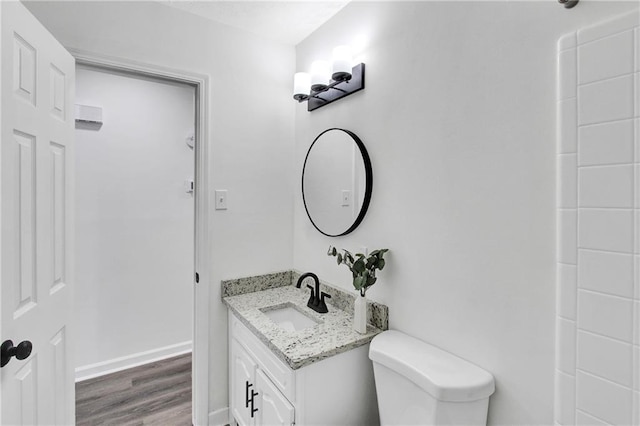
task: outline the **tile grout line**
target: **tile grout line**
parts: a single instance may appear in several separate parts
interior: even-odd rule
[[[576,61],[575,68],[576,76],[575,80],[576,88],[575,130],[576,136],[576,164],[575,177],[576,212],[575,231],[575,250],[576,268],[575,299],[576,312],[574,326],[574,339],[573,343],[574,347],[574,381],[573,398],[574,402],[573,409],[573,416],[572,423],[575,424],[577,416],[577,373],[578,353],[577,338],[578,322],[580,315],[578,296],[578,292],[580,279],[579,267],[578,246],[580,216],[578,213],[578,204],[580,184],[577,165],[580,152],[579,133],[579,109],[580,101],[579,84],[578,55],[580,49],[576,48]],[[576,31],[576,42],[578,36]]]
[[[633,302],[634,298],[633,297],[629,297],[621,296],[609,293],[601,292],[603,291],[592,290],[587,288],[583,288],[578,286],[578,291],[594,294],[594,295],[605,296],[609,297],[623,301],[629,302]]]
[[[583,368],[577,368],[576,371],[577,372],[591,376],[591,377],[599,379],[609,384],[617,386],[626,389],[624,390],[632,391],[633,389],[633,384],[630,386],[624,385],[622,384],[602,376],[600,374],[589,371]]]
[[[578,327],[578,331],[582,333],[612,341],[613,342],[622,344],[627,345],[631,347],[635,346],[632,342],[628,342],[620,339],[605,335],[590,330],[579,328]]]
[[[601,121],[591,123],[583,124],[578,125],[578,128],[585,128],[590,127],[603,126],[609,124],[616,124],[627,121],[632,121],[636,117],[628,117],[626,118],[618,118]]]
[[[578,129],[582,128],[602,125],[618,123],[620,122],[633,120],[638,117],[636,117],[635,111],[634,111],[631,116],[620,118],[608,119],[600,121],[596,121],[584,123],[579,123],[577,127],[578,127]]]
[[[632,227],[633,231],[633,250],[634,254],[633,261],[633,287],[635,299],[631,313],[633,323],[631,341],[632,345],[640,332],[639,325],[637,320],[639,316],[637,300],[640,296],[638,293],[638,262],[636,262],[635,253],[638,242],[638,224],[636,218],[638,211],[637,207],[639,202],[638,197],[638,167],[634,165],[633,172],[633,196],[634,204],[633,223]],[[631,419],[634,424],[640,423],[640,394],[636,395],[634,390],[640,382],[640,367],[637,352],[632,346],[631,359],[632,364],[631,369],[633,376],[631,382],[632,391],[631,392],[632,399],[631,408]],[[638,72],[638,66],[639,62],[638,53],[640,49],[638,42],[639,28],[634,28],[633,48],[634,54],[634,70]],[[637,74],[633,80],[634,94],[634,115],[638,116],[638,104],[640,97],[639,93],[638,81]],[[636,119],[633,128],[633,143],[631,149],[635,163],[638,146],[638,128]]]
[[[576,369],[576,373],[579,372],[584,375],[586,375],[603,381],[611,385],[613,385],[618,387],[623,388],[626,390],[632,391],[632,388],[628,386],[624,385],[621,384],[609,379],[583,369]]]
[[[576,34],[576,48],[587,45],[591,43],[605,39],[609,37],[617,36],[628,31],[632,31],[639,27],[635,26],[631,26],[620,30],[618,29],[617,31],[609,34],[585,41],[580,42],[577,38]],[[612,18],[611,21],[615,20],[616,18],[620,18],[624,17],[624,14],[617,17]],[[580,30],[584,32],[584,29]],[[568,50],[567,48],[563,50]]]
[[[567,141],[564,139],[565,127],[567,120],[562,109],[563,104],[568,100],[575,99],[576,107],[573,111],[577,111],[577,96],[566,99],[561,99],[564,88],[560,65],[562,53],[575,49],[577,56],[577,47],[566,49],[557,49],[557,96],[558,100],[556,104],[557,148],[556,155],[556,240],[556,294],[554,331],[556,335],[554,341],[556,346],[555,350],[554,369],[555,382],[554,391],[554,420],[556,424],[564,425],[562,413],[567,402],[563,400],[560,390],[564,381],[563,374],[572,377],[573,383],[572,391],[575,396],[575,369],[572,376],[559,368],[561,354],[559,335],[559,325],[562,318],[558,301],[561,300],[560,294],[564,292],[565,282],[563,281],[561,271],[564,262],[560,262],[562,249],[565,244],[562,240],[564,224],[559,219],[563,209],[560,208],[563,182],[560,164],[563,153],[563,148]],[[577,32],[563,37],[573,37],[577,40]],[[575,424],[575,405],[572,409]],[[576,152],[578,143],[576,136]],[[577,121],[577,112],[575,112],[576,117]]]
[[[625,77],[633,76],[638,72],[634,70],[621,74],[606,77],[595,80],[582,83],[577,83],[577,90],[578,88],[605,82],[616,79],[619,79]]]
[[[610,423],[609,423],[598,417],[584,410],[576,409],[576,412],[580,412],[584,414],[588,415],[588,416],[600,421],[605,424],[610,426]]]

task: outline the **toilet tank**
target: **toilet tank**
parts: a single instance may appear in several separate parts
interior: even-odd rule
[[[370,345],[369,356],[373,362],[381,425],[486,425],[489,397],[495,390],[493,376],[486,371],[454,355],[400,332],[391,330],[380,334],[373,339]]]

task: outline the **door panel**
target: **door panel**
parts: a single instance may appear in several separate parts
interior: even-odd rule
[[[255,373],[257,365],[249,355],[242,345],[232,338],[231,349],[231,364],[232,368],[230,380],[231,388],[231,407],[232,415],[240,426],[246,426],[254,424],[250,411],[250,406],[247,408],[247,391],[250,395],[251,390],[255,390]],[[251,387],[246,387],[248,383]]]
[[[261,370],[257,370],[256,375],[256,384],[258,395],[256,396],[258,409],[255,420],[257,425],[274,426],[291,426],[294,422],[294,408],[291,404],[267,377]]]
[[[74,424],[75,402],[73,367],[69,345],[73,282],[73,186],[74,121],[71,113],[74,96],[75,60],[19,2],[0,2],[0,70],[0,225],[0,341],[12,340],[15,345],[24,340],[32,341],[33,349],[29,357],[24,360],[13,358],[0,371],[0,423],[13,425],[32,424]]]

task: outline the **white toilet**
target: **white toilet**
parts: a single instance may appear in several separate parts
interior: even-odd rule
[[[390,330],[382,333],[375,337],[370,344],[369,357],[373,362],[380,419],[381,425],[486,425],[489,399],[495,390],[493,376],[486,371],[456,356],[400,332]]]

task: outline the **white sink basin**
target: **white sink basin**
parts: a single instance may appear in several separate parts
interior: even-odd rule
[[[285,305],[261,309],[262,312],[270,319],[280,327],[288,331],[299,331],[317,325],[319,322],[300,311],[292,304]]]

